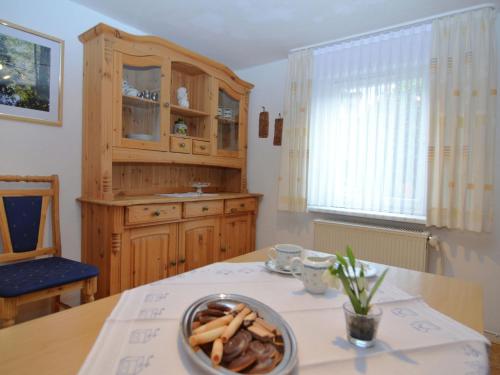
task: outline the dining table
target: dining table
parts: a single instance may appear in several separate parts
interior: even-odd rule
[[[0,330],[0,374],[12,374],[19,375],[28,374],[49,375],[76,374],[84,363],[106,321],[121,298],[121,294],[116,294],[99,300],[9,327]],[[373,263],[368,263],[378,270],[390,268],[384,283],[390,283],[409,295],[418,296],[430,307],[481,334],[483,333],[483,294],[480,286],[472,282],[450,277]],[[264,262],[268,257],[269,248],[263,248],[226,261],[234,263]]]

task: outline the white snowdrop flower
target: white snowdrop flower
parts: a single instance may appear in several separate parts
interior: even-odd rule
[[[336,276],[331,274],[329,270],[325,270],[322,275],[322,281],[326,284],[331,288],[338,289],[340,288],[340,283],[337,277]]]
[[[367,305],[368,300],[368,296],[365,289],[360,293],[359,298],[359,300],[361,304],[362,307],[366,307]]]
[[[365,277],[361,277],[363,278],[358,278],[358,283],[360,290],[366,290],[368,289],[368,285],[367,281]]]

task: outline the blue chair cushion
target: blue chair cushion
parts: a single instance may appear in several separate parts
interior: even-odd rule
[[[99,272],[97,267],[60,257],[55,257],[44,258],[21,262],[0,266],[0,297],[14,297],[41,290],[53,287],[61,286],[69,283],[86,279],[97,276]]]
[[[14,252],[20,252],[31,251],[35,249],[38,241],[38,236],[41,214],[42,196],[18,196],[16,197],[3,197],[3,200],[12,246]]]

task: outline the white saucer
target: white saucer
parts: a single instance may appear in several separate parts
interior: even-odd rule
[[[286,275],[292,275],[290,268],[285,268],[279,267],[275,264],[273,260],[269,259],[264,262],[265,266],[269,271]],[[373,277],[377,275],[377,270],[372,266],[370,264],[363,261],[357,261],[358,264],[362,264],[364,267],[365,278],[369,278]],[[360,269],[357,265],[356,270],[356,275],[359,276]],[[349,275],[352,277],[352,270]],[[298,271],[297,274],[301,274]]]
[[[374,267],[367,263],[362,261],[357,261],[356,268],[355,267],[356,272],[356,276],[360,276],[359,275],[361,269],[358,265],[358,264],[362,264],[364,268],[364,274],[365,278],[369,278],[373,277],[377,275],[377,271]],[[353,274],[351,270],[349,273],[349,277],[353,277]]]
[[[290,268],[286,268],[278,267],[273,260],[269,259],[264,262],[265,267],[269,270],[269,271],[287,275],[292,275]]]

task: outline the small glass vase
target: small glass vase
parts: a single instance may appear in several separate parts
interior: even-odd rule
[[[350,342],[354,345],[361,348],[367,348],[371,347],[375,344],[378,326],[382,316],[382,310],[376,306],[372,306],[368,314],[364,315],[357,314],[354,310],[350,302],[346,302],[343,306],[345,316],[347,337]]]

